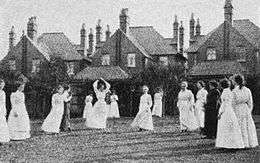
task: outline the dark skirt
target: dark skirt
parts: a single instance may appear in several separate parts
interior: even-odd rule
[[[69,102],[65,102],[64,105],[64,113],[63,115],[61,124],[60,129],[62,131],[66,131],[70,130],[70,104]]]
[[[206,136],[210,138],[212,138],[216,137],[217,131],[217,127],[218,117],[217,119],[218,113],[218,109],[215,108],[217,107],[212,107],[214,108],[206,108],[205,111],[205,126],[204,131]]]

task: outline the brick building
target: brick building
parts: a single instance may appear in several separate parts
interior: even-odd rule
[[[73,75],[78,72],[82,67],[83,69],[86,65],[90,64],[91,60],[83,56],[78,53],[73,45],[65,34],[61,32],[51,33],[43,33],[38,38],[37,34],[37,30],[36,17],[30,17],[27,26],[27,34],[23,33],[20,39],[15,46],[15,36],[14,27],[12,27],[9,36],[9,50],[7,55],[2,59],[1,64],[1,69],[12,71],[18,71],[22,72],[26,76],[32,77],[37,74],[40,70],[41,64],[50,61],[51,57],[56,57],[60,58],[65,61],[67,67],[67,71],[69,75]]]
[[[106,34],[106,42],[100,42],[100,24],[99,22],[96,28],[96,46],[94,54],[90,56],[92,60],[92,67],[99,67],[98,70],[100,71],[105,70],[103,71],[109,70],[105,67],[110,67],[110,70],[114,68],[117,73],[118,68],[123,69],[119,71],[127,74],[131,77],[136,75],[143,71],[147,67],[154,65],[158,65],[167,66],[171,65],[176,64],[176,58],[181,57],[177,52],[178,38],[178,27],[177,16],[174,24],[174,38],[165,38],[161,35],[151,26],[141,26],[131,27],[129,21],[128,9],[122,9],[119,18],[119,28],[110,37],[109,25]],[[181,24],[180,29],[180,51],[184,50],[183,49],[183,28]],[[84,72],[89,72],[84,70],[75,77],[78,79],[85,79],[88,75],[83,76]],[[93,36],[91,31],[89,41],[93,43]],[[89,49],[93,49],[90,45]]]
[[[210,79],[215,78],[221,78],[229,76],[236,73],[241,73],[245,75],[249,75],[254,76],[260,73],[259,68],[260,58],[259,54],[260,48],[260,28],[248,19],[234,20],[232,18],[233,12],[233,7],[230,0],[226,0],[224,7],[224,22],[216,28],[206,35],[201,35],[200,29],[199,19],[195,28],[193,14],[190,21],[190,46],[186,51],[188,55],[189,75],[194,78]],[[194,34],[194,28],[196,31]]]

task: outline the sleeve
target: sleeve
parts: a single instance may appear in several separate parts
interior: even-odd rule
[[[115,95],[115,100],[118,101],[119,100],[117,95]]]
[[[247,105],[248,105],[250,112],[252,112],[253,108],[253,101],[252,94],[250,90],[251,89],[247,89],[249,98],[248,99]]]
[[[56,105],[56,100],[55,95],[56,94],[52,95],[52,107]]]
[[[205,90],[202,95],[203,104],[205,104],[207,100],[207,96],[208,92]]]
[[[97,79],[93,84],[93,88],[95,93],[99,92],[98,91],[97,87],[98,81]]]
[[[231,100],[227,98],[231,98],[231,96],[227,97],[227,95],[223,94],[221,96],[221,105],[222,105],[219,110],[219,114],[220,114],[224,113],[226,106],[225,105],[227,101],[227,100]]]
[[[179,109],[179,102],[180,98],[179,100],[180,96],[179,98],[180,94],[180,93],[179,91],[177,98],[177,106]]]
[[[149,108],[151,108],[153,104],[152,99],[150,94],[148,97],[148,104]]]
[[[65,102],[69,102],[72,98],[72,96],[69,96],[68,93],[65,93],[64,96],[64,100]]]
[[[108,82],[103,79],[104,83],[105,81],[106,86],[106,90],[104,91],[108,92],[110,90],[111,86]]]
[[[194,96],[192,92],[190,90],[189,92],[190,104],[193,105],[194,105]]]
[[[90,97],[88,96],[86,96],[85,99],[85,103],[88,103],[90,101]]]
[[[2,111],[4,116],[5,114],[5,117],[7,112],[6,107],[6,95],[4,91],[3,95],[2,99],[3,97],[3,105],[2,109],[4,109]]]

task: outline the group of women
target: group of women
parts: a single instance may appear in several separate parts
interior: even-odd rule
[[[258,142],[257,138],[256,129],[251,113],[253,109],[253,103],[251,91],[244,84],[244,77],[241,75],[235,75],[230,78],[230,80],[224,78],[220,83],[222,93],[218,90],[219,84],[215,81],[209,81],[209,91],[205,90],[205,85],[203,81],[197,82],[198,91],[196,97],[196,102],[195,102],[193,93],[187,89],[188,83],[183,81],[181,85],[181,90],[178,95],[177,107],[179,108],[180,116],[180,127],[182,132],[200,129],[200,133],[207,136],[203,138],[216,139],[216,147],[221,148],[235,149],[246,148],[252,148],[258,146]],[[234,87],[232,91],[231,88],[232,84]]]
[[[195,99],[192,91],[187,89],[188,85],[185,81],[181,83],[181,90],[178,95],[178,100],[177,105],[180,115],[180,126],[181,132],[194,131],[199,129],[201,134],[206,135],[206,138],[216,139],[216,147],[223,148],[249,148],[256,147],[258,144],[256,129],[251,113],[253,108],[253,104],[251,92],[248,88],[244,86],[244,80],[242,75],[236,75],[230,80],[225,79],[220,82],[222,93],[218,90],[218,83],[215,81],[209,81],[209,90],[205,90],[205,85],[203,81],[197,82],[198,91]],[[11,100],[12,108],[6,123],[5,93],[3,89],[5,85],[4,81],[0,79],[0,143],[7,142],[11,140],[22,140],[30,137],[30,123],[28,114],[25,105],[24,89],[25,83],[17,83],[17,91],[11,94]],[[94,82],[93,87],[97,101],[92,106],[93,94],[89,94],[85,99],[85,106],[83,116],[86,120],[85,124],[88,128],[105,129],[106,127],[107,118],[120,118],[117,101],[118,97],[114,91],[110,92],[110,84],[103,79],[100,79]],[[143,93],[140,98],[139,111],[130,126],[137,128],[141,131],[154,129],[152,116],[155,115],[161,118],[162,114],[162,104],[163,92],[161,88],[157,88],[154,98],[154,103],[149,92],[148,86],[144,85],[142,88]],[[63,86],[59,85],[57,89],[57,93],[53,94],[52,99],[52,109],[44,121],[41,128],[44,132],[53,133],[59,133],[64,113],[64,104],[71,100],[72,96],[69,89],[65,90]],[[110,104],[107,103],[106,99],[109,93]],[[231,84],[235,86],[231,91]]]

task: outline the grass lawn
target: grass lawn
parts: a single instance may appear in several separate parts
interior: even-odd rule
[[[74,119],[72,125],[73,131],[69,133],[61,133],[58,135],[47,135],[39,131],[42,122],[32,121],[32,138],[24,141],[11,141],[10,143],[0,146],[0,161],[29,162],[82,162],[87,161],[110,162],[145,162],[149,161],[158,162],[240,162],[260,162],[260,148],[246,150],[232,151],[217,149],[214,146],[214,140],[201,139],[200,135],[196,133],[180,133],[179,131],[177,118],[170,117],[159,119],[154,119],[155,131],[151,132],[147,131],[143,132],[138,132],[134,129],[130,128],[129,126],[133,119],[131,118],[121,118],[115,121],[111,120],[108,121],[108,131],[96,130],[89,130],[84,127],[84,121],[81,119]],[[257,121],[258,135],[260,135],[259,125]]]

